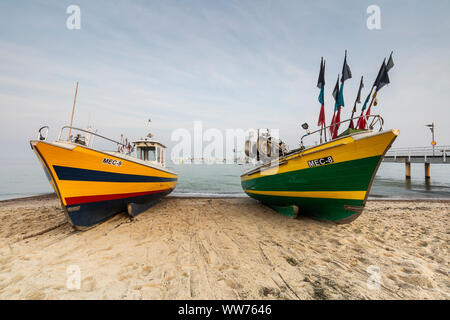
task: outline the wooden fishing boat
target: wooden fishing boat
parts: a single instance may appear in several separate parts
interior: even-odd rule
[[[350,222],[361,214],[366,203],[370,189],[378,168],[385,154],[399,134],[397,129],[383,131],[383,119],[377,115],[371,115],[372,122],[367,130],[348,130],[335,139],[308,147],[303,147],[303,138],[320,132],[324,129],[309,133],[302,137],[301,148],[285,153],[271,147],[279,145],[270,139],[258,139],[257,145],[261,154],[266,150],[275,150],[277,157],[248,171],[241,175],[241,183],[245,193],[285,215],[294,216],[298,213],[319,219],[341,223]],[[372,129],[379,123],[380,127],[378,131]],[[252,149],[251,143],[249,139],[247,149]],[[353,119],[349,119],[339,123],[347,122]],[[260,149],[261,144],[266,147]]]
[[[126,211],[133,216],[143,211],[162,197],[168,195],[177,185],[177,175],[165,167],[165,146],[158,142],[148,138],[135,141],[133,144],[115,141],[88,130],[66,126],[61,129],[58,139],[53,142],[47,141],[48,127],[40,128],[38,139],[30,141],[31,146],[43,166],[44,170],[60,201],[69,222],[74,226],[81,229],[93,226],[107,219],[120,212]],[[102,151],[92,147],[93,136],[114,143],[117,147],[117,151]],[[61,139],[63,132],[65,130],[82,132],[74,137],[69,134],[69,139]],[[132,156],[132,151],[136,147],[136,157]]]

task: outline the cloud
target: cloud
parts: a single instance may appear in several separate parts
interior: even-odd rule
[[[349,50],[349,63],[355,77],[345,84],[345,114],[349,116],[361,74],[365,77],[367,93],[383,57],[393,48],[396,65],[391,74],[391,84],[380,93],[380,112],[384,115],[387,127],[399,127],[402,131],[397,146],[429,144],[427,132],[422,132],[424,122],[436,121],[438,137],[450,136],[446,103],[448,96],[449,49],[444,32],[437,34],[436,29],[448,30],[443,8],[449,8],[448,4],[439,1],[435,6],[420,6],[421,12],[406,10],[399,4],[381,1],[383,24],[380,33],[366,30],[365,3],[349,7],[328,2],[306,3],[295,1],[230,1],[216,2],[194,1],[180,3],[175,1],[96,2],[80,1],[83,29],[70,31],[65,28],[65,8],[62,2],[38,2],[25,6],[21,2],[5,1],[0,12],[0,26],[9,28],[0,38],[0,102],[2,114],[1,143],[9,146],[16,151],[13,156],[28,155],[27,142],[41,125],[48,124],[55,129],[69,122],[76,80],[80,82],[75,119],[75,125],[84,126],[90,121],[104,134],[117,137],[122,133],[139,138],[148,130],[147,119],[152,117],[151,127],[167,145],[172,129],[192,127],[193,120],[203,120],[205,127],[230,128],[268,127],[281,129],[281,135],[291,147],[296,147],[301,134],[300,123],[315,125],[320,107],[317,100],[318,90],[315,86],[321,55],[327,60],[326,85],[327,122],[331,119],[333,102],[331,92],[342,64],[344,48]],[[411,22],[421,20],[419,29]]]

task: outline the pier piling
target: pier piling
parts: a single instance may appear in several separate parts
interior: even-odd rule
[[[434,144],[433,147],[402,148],[390,149],[386,154],[383,159],[384,162],[388,162],[405,163],[405,175],[407,180],[411,178],[411,163],[423,163],[425,171],[425,180],[429,181],[431,177],[431,169],[430,171],[431,164],[449,164],[450,162],[447,161],[448,156],[450,156],[450,145],[439,146],[435,148]]]
[[[430,163],[425,163],[425,179],[430,179]]]
[[[407,179],[411,179],[411,163],[409,162],[405,162],[406,180]]]

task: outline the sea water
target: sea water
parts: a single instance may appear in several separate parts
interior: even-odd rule
[[[411,179],[405,179],[405,169],[404,164],[383,162],[379,169],[370,192],[370,198],[413,199],[450,199],[450,164],[431,164],[431,180],[425,180],[425,170],[423,164],[411,164]],[[247,196],[243,193],[240,183],[240,176],[250,165],[228,164],[177,164],[169,163],[167,167],[179,175],[177,189],[170,195],[185,196],[219,196],[223,197],[238,196]],[[0,200],[16,198],[48,193],[53,191],[38,160],[33,161],[28,160],[3,160],[0,169]]]
[[[388,163],[382,162],[373,183],[369,197],[374,198],[413,199],[429,199],[433,198],[444,199],[450,199],[450,165],[444,164],[431,164],[431,179],[425,180],[425,173],[424,164],[411,164],[411,179],[405,179],[405,169],[404,164],[396,163]],[[228,164],[184,164],[180,165],[171,165],[170,169],[177,172],[179,175],[178,185],[173,194],[180,195],[199,195],[244,196],[240,182],[240,175],[246,170],[250,168],[248,165]]]

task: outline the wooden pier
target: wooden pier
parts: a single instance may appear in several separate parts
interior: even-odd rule
[[[389,150],[382,161],[387,162],[405,163],[405,175],[407,179],[411,179],[411,163],[423,163],[425,170],[425,179],[430,179],[431,174],[430,169],[431,164],[450,164],[450,146],[437,146],[435,147],[429,147],[407,148],[394,148]]]

